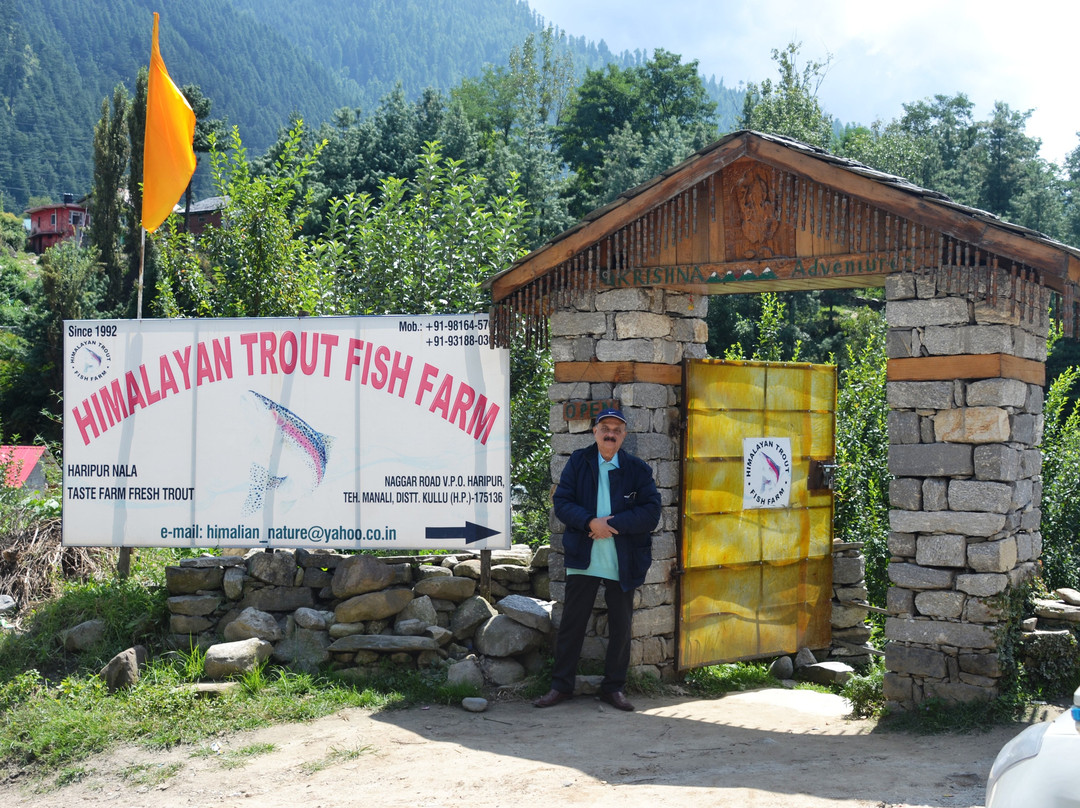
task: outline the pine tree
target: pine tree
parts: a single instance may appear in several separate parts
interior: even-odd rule
[[[108,97],[102,101],[100,120],[94,128],[93,150],[94,156],[94,182],[91,207],[90,244],[96,250],[106,278],[106,294],[103,302],[106,310],[115,311],[124,308],[129,290],[124,287],[127,267],[122,251],[121,240],[125,225],[125,203],[122,191],[124,187],[131,148],[127,130],[131,101],[126,88],[121,84],[114,89],[111,112]]]

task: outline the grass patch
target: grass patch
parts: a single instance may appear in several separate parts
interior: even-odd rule
[[[792,689],[815,692],[826,694],[837,694],[837,687],[808,681],[798,681]]]
[[[359,758],[363,754],[371,752],[372,748],[366,745],[356,745],[351,747],[342,748],[338,747],[331,747],[327,755],[320,759],[306,761],[300,765],[300,769],[306,774],[311,775],[331,766]]]
[[[81,781],[90,774],[90,770],[83,766],[68,766],[59,771],[55,779],[55,786],[59,788],[76,783]]]
[[[165,618],[166,592],[162,589],[151,590],[129,580],[68,584],[59,598],[43,604],[29,615],[20,631],[0,634],[0,681],[10,680],[29,670],[39,670],[46,678],[59,679],[73,673],[99,670],[116,653],[140,642],[150,642],[159,635]],[[63,646],[62,631],[92,619],[101,619],[105,625],[103,635],[96,645],[77,654],[68,653]]]
[[[221,761],[221,767],[227,769],[240,768],[247,764],[251,758],[274,751],[278,748],[276,744],[265,742],[248,745],[236,750],[232,750],[223,755]]]
[[[467,695],[477,695],[472,687],[447,687],[442,671],[410,671],[382,667],[363,679],[313,675],[265,666],[244,678],[242,688],[213,699],[204,699],[185,687],[201,667],[197,650],[152,660],[136,687],[110,695],[95,673],[73,674],[54,684],[29,671],[0,686],[0,701],[7,707],[0,715],[0,736],[6,739],[0,751],[0,764],[35,771],[58,770],[77,766],[81,761],[118,743],[132,743],[165,749],[181,744],[197,744],[212,736],[292,722],[313,720],[346,708],[388,709],[419,704],[456,704]],[[246,748],[237,760],[270,751],[256,747]]]
[[[138,786],[154,787],[171,778],[183,769],[183,764],[178,762],[166,764],[152,764],[148,763],[133,764],[120,771],[121,778]]]
[[[695,669],[687,673],[686,682],[693,694],[706,697],[715,697],[729,692],[742,691],[770,687],[778,687],[781,683],[769,673],[768,665],[761,663],[728,663]]]
[[[880,728],[919,734],[963,734],[986,731],[996,725],[1011,723],[1024,717],[1024,713],[1031,710],[1031,705],[1023,705],[1012,699],[1003,697],[987,701],[955,704],[938,699],[927,699],[914,710],[883,715],[879,723]]]

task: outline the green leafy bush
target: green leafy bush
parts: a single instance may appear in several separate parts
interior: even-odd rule
[[[1080,647],[1075,636],[1069,632],[1055,632],[1024,639],[1021,644],[1023,688],[1030,693],[1046,699],[1071,695],[1080,684]]]
[[[1069,395],[1080,374],[1080,367],[1065,368],[1050,385],[1044,408],[1045,422],[1042,445],[1042,501],[1043,575],[1049,589],[1080,586],[1080,412],[1076,403],[1070,403]]]
[[[866,559],[866,577],[870,603],[883,607],[888,586],[889,479],[888,466],[888,407],[885,393],[886,377],[885,324],[883,316],[872,319],[862,342],[857,348],[847,344],[848,367],[840,373],[836,420],[835,534],[841,541],[864,542],[863,552]]]
[[[885,670],[884,659],[880,657],[876,657],[863,673],[854,674],[846,681],[841,690],[841,694],[851,705],[853,715],[864,718],[880,717],[884,709],[883,683]]]
[[[0,212],[0,245],[5,247],[14,252],[24,250],[26,239],[26,231],[21,218],[12,213]]]

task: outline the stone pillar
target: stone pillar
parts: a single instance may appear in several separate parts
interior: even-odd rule
[[[1009,594],[1033,575],[1041,549],[1039,509],[1043,388],[1016,378],[941,378],[941,372],[907,374],[925,380],[888,382],[890,500],[889,575],[885,699],[894,708],[908,709],[931,697],[960,702],[987,699],[999,694],[1006,664],[1003,652]],[[956,376],[979,364],[976,359],[999,356],[1024,369],[1045,361],[1048,324],[1046,299],[1025,307],[1001,296],[992,304],[947,292],[959,286],[946,270],[890,275],[886,285],[889,360],[925,358],[911,367],[946,368],[951,356]],[[997,289],[1009,290],[1008,276],[1001,272]]]
[[[624,382],[557,382],[550,388],[552,447],[551,473],[554,486],[572,452],[593,442],[589,420],[568,421],[563,418],[563,404],[572,400],[618,399],[629,422],[624,448],[650,464],[662,499],[662,516],[653,539],[653,563],[643,586],[636,592],[630,669],[672,680],[675,675],[676,582],[672,573],[676,567],[681,479],[679,422],[682,386],[638,381]],[[553,314],[550,319],[551,352],[554,362],[622,362],[679,365],[684,358],[705,358],[707,297],[644,287],[584,292],[569,308]],[[552,598],[557,601],[552,620],[558,625],[565,593],[565,569],[562,547],[563,525],[551,515],[552,551],[549,561]],[[606,613],[600,592],[583,649],[582,659],[602,662],[606,645]]]

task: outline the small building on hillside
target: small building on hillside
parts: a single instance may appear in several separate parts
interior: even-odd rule
[[[188,232],[195,236],[199,236],[208,226],[219,227],[221,223],[222,213],[228,201],[228,197],[220,196],[214,196],[192,204],[186,218]],[[183,206],[178,209],[183,213]]]
[[[74,194],[63,194],[63,202],[44,205],[28,209],[24,215],[30,220],[30,228],[28,240],[30,250],[39,255],[61,241],[71,238],[81,245],[89,224],[89,214],[86,206],[75,202]]]
[[[47,490],[46,468],[53,468],[59,473],[59,465],[45,446],[14,446],[0,446],[0,467],[3,471],[3,485],[7,487],[21,489],[29,493],[42,494]]]

